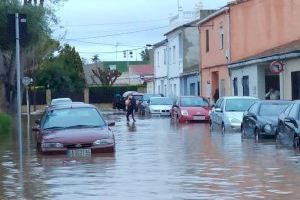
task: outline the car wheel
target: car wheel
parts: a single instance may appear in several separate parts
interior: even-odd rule
[[[221,133],[224,135],[226,131],[224,123],[222,123],[222,127],[221,130],[222,128]]]
[[[298,149],[300,145],[299,144],[299,137],[294,137],[293,146],[296,150],[297,147]]]
[[[260,140],[258,139],[262,139],[261,138],[260,132],[258,128],[256,128],[255,131],[255,141],[257,142]]]
[[[241,133],[241,137],[243,140],[246,136],[246,133],[244,128],[242,126],[241,130],[242,128]]]

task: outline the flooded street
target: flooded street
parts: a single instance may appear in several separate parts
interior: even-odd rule
[[[136,199],[285,199],[300,199],[300,194],[298,187],[300,183],[300,152],[289,149],[277,147],[273,141],[267,141],[256,143],[251,139],[242,141],[239,133],[228,133],[223,136],[219,133],[210,133],[208,123],[177,125],[171,122],[169,118],[156,118],[146,119],[138,118],[136,123],[127,125],[123,115],[109,115],[108,118],[116,121],[116,125],[113,129],[116,137],[116,154],[94,155],[88,158],[69,158],[65,156],[43,156],[36,153],[34,134],[32,133],[29,141],[24,133],[24,146],[23,165],[24,173],[19,172],[20,167],[17,142],[17,137],[3,136],[0,142],[0,199]]]

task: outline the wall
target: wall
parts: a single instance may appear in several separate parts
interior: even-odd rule
[[[148,93],[155,93],[154,88],[154,82],[147,82],[147,86],[146,91]]]
[[[180,79],[178,78],[173,78],[175,79],[170,79],[169,84],[169,92],[170,90],[169,95],[171,97],[175,97],[173,98],[180,96]],[[174,85],[176,89],[174,91]]]
[[[296,71],[300,71],[300,59],[298,58],[299,59],[294,59],[285,61],[286,64],[284,69],[285,69],[280,75],[280,80],[281,86],[280,91],[281,89],[281,97],[286,100],[292,100],[292,85],[291,78],[292,80],[291,73]]]
[[[199,32],[197,28],[195,27],[187,27],[189,28],[185,28],[183,32],[183,72],[199,71],[199,46]]]
[[[228,23],[229,21],[228,14],[224,13],[208,21],[200,26],[200,55],[202,68],[205,68],[215,66],[224,65],[227,63],[226,54],[226,50],[227,52],[229,47],[228,42],[229,38],[227,32],[228,34]],[[221,47],[220,43],[221,39],[220,30],[221,25],[223,27],[224,37],[224,47],[223,49],[219,48]],[[209,50],[207,53],[206,48],[206,30],[209,30]]]
[[[157,78],[163,77],[167,76],[167,58],[164,58],[164,52],[167,47],[165,46],[161,46],[154,49],[154,77]]]
[[[168,55],[169,71],[169,77],[172,78],[179,78],[179,76],[183,71],[183,62],[181,57],[180,59],[179,50],[179,34],[182,33],[181,30],[178,30],[167,35],[168,43]],[[174,53],[173,48],[175,45],[175,58],[173,57]]]
[[[238,78],[237,82],[238,90],[238,96],[243,96],[242,77],[245,76],[249,76],[249,90],[250,96],[256,97],[260,94],[258,91],[259,88],[263,89],[264,91],[264,87],[262,88],[262,81],[258,82],[258,76],[260,80],[261,79],[265,80],[264,73],[261,75],[259,75],[263,77],[259,77],[258,74],[258,69],[257,65],[253,65],[249,66],[246,66],[242,68],[238,68],[230,69],[231,75],[231,81],[232,87],[230,88],[234,88],[233,87],[233,82],[234,78]],[[232,90],[232,95],[234,95],[234,91]],[[259,69],[263,69],[265,68],[261,68]]]
[[[300,14],[300,4],[298,0],[250,0],[250,1],[231,6],[230,10],[231,28],[231,40],[232,44],[231,49],[232,61],[240,60],[260,53],[266,50],[300,39],[300,28],[299,24]]]

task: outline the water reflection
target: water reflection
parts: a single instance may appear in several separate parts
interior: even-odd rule
[[[33,132],[28,140],[26,133],[23,140],[25,145],[23,157],[24,167],[24,190],[22,191],[18,182],[19,170],[17,138],[13,135],[1,136],[0,147],[0,199],[77,199],[81,198],[94,199],[208,199],[298,199],[300,195],[298,188],[300,181],[300,159],[299,152],[285,148],[277,147],[275,143],[269,140],[256,143],[251,139],[242,141],[239,133],[227,133],[223,136],[219,133],[210,133],[208,124],[187,124],[179,125],[166,118],[139,118],[136,123],[127,124],[123,115],[108,115],[107,119],[116,121],[116,126],[112,128],[115,133],[117,146],[115,154],[104,154],[83,158],[72,158],[65,156],[45,156],[37,154],[35,146],[35,138]],[[137,134],[127,134],[133,132]]]

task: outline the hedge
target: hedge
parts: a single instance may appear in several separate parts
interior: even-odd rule
[[[4,113],[0,113],[0,134],[6,134],[10,132],[12,128],[12,119],[9,115]]]

